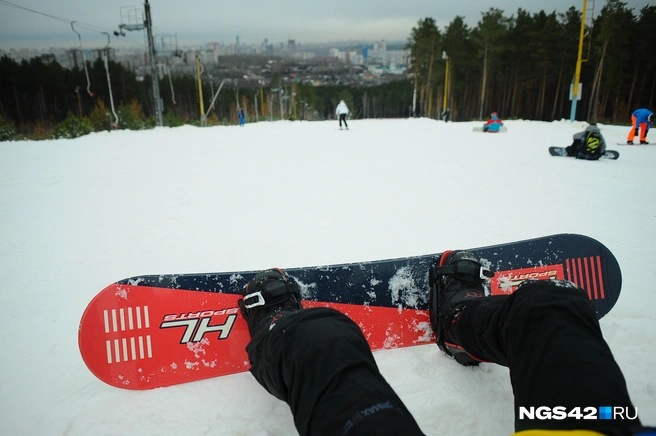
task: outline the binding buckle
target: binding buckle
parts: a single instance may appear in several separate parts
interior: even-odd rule
[[[259,290],[245,295],[243,299],[245,308],[249,309],[260,306],[267,306],[279,304],[293,297],[299,300],[299,292],[296,282],[285,279],[286,280],[273,280],[257,283],[256,285]],[[256,301],[248,302],[249,299],[256,299]]]
[[[496,274],[479,263],[471,260],[460,260],[454,264],[442,266],[436,268],[436,273],[440,275],[451,275],[459,279],[464,280],[474,278],[478,278],[482,280],[488,280]]]
[[[489,280],[490,278],[494,277],[494,272],[493,272],[487,268],[481,266],[479,272],[479,277],[484,280]]]
[[[265,304],[265,300],[260,290],[256,292],[247,295],[243,297],[244,305],[245,309],[250,309],[254,307],[260,306],[264,306]],[[257,297],[257,301],[253,303],[249,304],[245,302],[250,299]]]

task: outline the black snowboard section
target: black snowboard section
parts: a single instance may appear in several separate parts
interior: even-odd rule
[[[428,281],[428,269],[436,263],[442,253],[421,256],[355,263],[285,269],[286,273],[298,280],[304,300],[352,304],[418,309],[428,309],[429,286]],[[562,265],[565,279],[571,279],[588,292],[600,319],[609,312],[618,299],[622,283],[620,267],[612,253],[601,243],[587,236],[572,234],[558,234],[550,236],[505,244],[472,249],[480,258],[482,263],[493,271],[505,271],[549,265]],[[138,276],[122,280],[117,283],[154,287],[209,292],[239,294],[247,283],[258,271],[241,271],[197,274],[170,274]],[[592,288],[603,289],[602,295],[593,298]]]
[[[562,156],[567,157],[567,155],[564,147],[549,147],[549,151],[550,155],[555,156]],[[616,160],[619,158],[620,154],[617,150],[606,150],[604,154],[601,157],[601,159],[605,159]]]

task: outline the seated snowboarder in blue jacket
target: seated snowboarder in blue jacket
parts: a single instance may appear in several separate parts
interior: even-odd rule
[[[484,132],[495,133],[499,132],[500,129],[503,125],[503,121],[499,118],[497,113],[493,112],[491,115],[491,118],[487,121],[483,127]]]

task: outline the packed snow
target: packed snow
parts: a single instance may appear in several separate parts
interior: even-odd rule
[[[628,126],[600,125],[609,147],[621,152],[620,160],[582,161],[548,155],[548,146],[566,146],[587,123],[508,121],[506,134],[473,133],[476,122],[447,123],[425,119],[349,120],[350,131],[338,131],[337,122],[263,122],[244,126],[157,128],[150,131],[103,132],[71,140],[0,143],[0,242],[2,333],[6,343],[0,358],[0,435],[296,435],[289,408],[258,385],[249,372],[148,391],[129,391],[110,387],[94,377],[81,360],[77,344],[78,323],[86,306],[102,288],[120,279],[145,274],[233,271],[343,263],[432,253],[446,249],[475,247],[558,233],[581,233],[600,240],[614,252],[623,270],[623,292],[615,308],[600,323],[626,379],[630,393],[644,423],[656,425],[656,267],[656,146],[624,146]],[[513,432],[513,399],[507,368],[489,364],[465,368],[442,355],[434,344],[374,353],[381,370],[428,435],[506,435]]]

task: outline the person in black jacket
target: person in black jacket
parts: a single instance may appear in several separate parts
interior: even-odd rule
[[[571,145],[565,148],[567,156],[574,157],[578,159],[597,160],[606,152],[606,143],[604,138],[599,129],[595,123],[591,123],[586,129],[573,135],[573,141]]]

